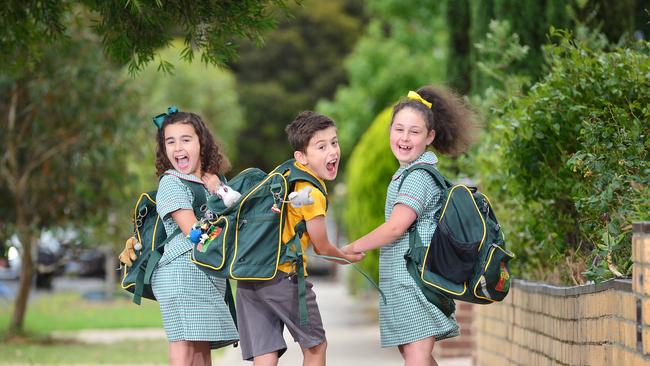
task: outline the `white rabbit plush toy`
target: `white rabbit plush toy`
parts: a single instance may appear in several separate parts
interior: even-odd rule
[[[305,187],[298,191],[291,192],[288,197],[288,201],[293,207],[297,208],[313,204],[314,201],[310,194],[312,190],[312,187]],[[239,200],[241,194],[227,185],[223,184],[217,189],[216,193],[223,201],[226,206],[229,207]]]
[[[217,189],[216,193],[223,201],[227,208],[231,206],[242,196],[239,192],[224,184],[223,184]]]
[[[314,203],[314,199],[310,196],[311,190],[312,192],[312,187],[307,186],[298,191],[292,192],[288,196],[290,204],[295,208],[299,208],[305,206],[310,205]]]

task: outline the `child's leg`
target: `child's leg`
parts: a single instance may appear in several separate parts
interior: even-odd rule
[[[189,341],[175,341],[169,343],[169,361],[170,365],[184,365],[207,366],[211,366],[211,356],[209,342]]]
[[[326,357],[327,341],[323,341],[323,342],[316,346],[309,348],[302,348],[303,356],[304,359],[303,366],[326,366]]]
[[[288,294],[281,290],[275,291],[276,284],[280,278],[258,283],[251,281],[238,281],[236,305],[242,356],[244,360],[254,361],[254,365],[276,365],[278,359],[286,350],[287,346],[283,337],[284,324],[273,309],[273,303],[284,299]],[[267,298],[268,293],[276,297]]]
[[[255,356],[253,359],[253,366],[277,366],[278,362],[278,352],[272,352],[270,353],[264,354],[259,356]]]
[[[435,337],[429,337],[424,339],[410,343],[398,346],[400,352],[405,361],[405,366],[438,366],[432,354],[435,342]]]
[[[284,303],[276,308],[288,330],[299,344],[303,353],[303,366],[324,366],[326,363],[326,357],[327,343],[317,302],[312,283],[306,280],[306,292],[305,297],[307,308],[308,325],[300,326],[300,314],[297,294],[298,290],[295,278],[285,281],[285,293],[293,293],[289,301]]]
[[[193,359],[193,349],[190,341],[175,341],[169,343],[168,353],[169,357],[169,363],[171,366],[191,364]]]
[[[193,354],[193,358],[192,365],[195,366],[211,366],[211,351],[209,342],[199,341],[192,341]]]

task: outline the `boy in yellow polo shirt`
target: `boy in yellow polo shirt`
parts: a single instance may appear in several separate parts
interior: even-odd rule
[[[243,359],[252,360],[254,366],[269,365],[277,365],[279,357],[286,351],[287,347],[283,337],[284,325],[301,347],[306,365],[325,365],[327,343],[315,295],[312,289],[312,284],[307,281],[306,294],[308,325],[301,328],[299,319],[297,278],[289,274],[296,273],[291,262],[279,264],[277,276],[270,281],[238,281],[237,300],[238,325]],[[286,129],[289,141],[294,151],[295,167],[312,175],[325,187],[324,180],[335,180],[338,171],[340,152],[335,124],[330,118],[311,111],[305,111],[300,113]],[[306,223],[306,232],[301,239],[302,253],[306,252],[309,245],[313,245],[315,252],[322,255],[343,258],[351,262],[357,262],[364,257],[359,254],[345,254],[328,241],[325,218],[327,206],[326,196],[310,183],[305,181],[299,181],[295,184],[294,191],[299,191],[307,186],[312,188],[310,195],[313,200],[313,204],[297,207],[289,205],[283,232],[283,241],[286,242],[294,236],[294,226],[303,219]],[[307,259],[303,258],[305,273],[307,273]]]

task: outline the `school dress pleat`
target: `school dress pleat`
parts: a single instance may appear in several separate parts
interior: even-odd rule
[[[235,343],[238,339],[237,330],[224,299],[226,284],[224,279],[209,277],[191,261],[192,243],[181,233],[165,245],[165,251],[152,276],[152,288],[160,306],[165,331],[169,341],[209,341],[212,349]],[[202,182],[194,175],[185,175],[173,170],[161,178],[156,199],[158,213],[163,219],[166,232],[169,236],[178,226],[169,213],[180,209],[192,209],[193,195],[191,191],[180,179]],[[206,198],[211,195],[206,189]]]
[[[409,247],[408,231],[394,242],[380,249],[379,270],[379,286],[386,296],[387,304],[380,301],[379,316],[382,347],[392,347],[409,343],[433,336],[436,341],[460,335],[454,314],[447,317],[435,306],[428,301],[408,272],[404,256]],[[437,187],[430,175],[420,169],[408,175],[399,191],[398,190],[402,172],[411,165],[417,163],[435,164],[438,158],[431,152],[426,152],[408,166],[400,167],[393,176],[388,188],[385,209],[386,221],[390,216],[395,204],[400,203],[408,205],[418,214],[416,229],[424,242],[429,244],[437,225],[434,217],[442,204],[441,190]]]

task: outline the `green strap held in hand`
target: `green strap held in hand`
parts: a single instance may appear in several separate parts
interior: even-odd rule
[[[381,296],[385,306],[387,302],[385,295],[376,283],[372,279],[369,275],[355,264],[343,258],[332,256],[321,255],[315,254],[307,254],[311,257],[321,258],[325,259],[341,261],[345,262],[349,264],[357,271],[363,275],[373,286],[379,293]]]
[[[306,299],[306,288],[303,253],[300,239],[306,231],[306,225],[303,220],[294,226],[295,236],[286,244],[286,248],[281,258],[281,262],[288,261],[294,263],[296,267],[296,271],[298,291],[299,312],[300,326],[303,327],[307,325],[308,321]]]

